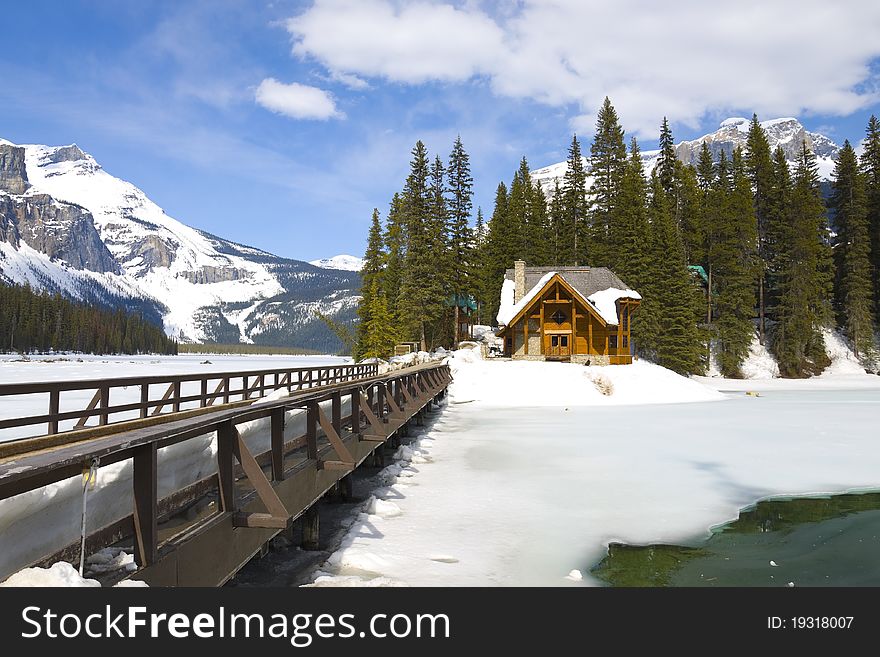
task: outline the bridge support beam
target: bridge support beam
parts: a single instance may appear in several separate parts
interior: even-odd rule
[[[313,505],[302,515],[302,549],[312,551],[319,550],[320,536],[320,517],[318,512],[317,505]]]

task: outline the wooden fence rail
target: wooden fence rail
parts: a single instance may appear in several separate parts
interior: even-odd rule
[[[46,435],[59,434],[61,422],[76,420],[75,424],[66,431],[84,429],[92,418],[97,418],[97,426],[132,418],[119,418],[119,414],[136,414],[142,419],[170,411],[179,412],[185,404],[197,404],[197,408],[205,408],[220,403],[224,404],[261,398],[281,388],[292,392],[323,385],[339,384],[378,375],[377,364],[358,364],[213,373],[207,373],[36,383],[0,384],[0,397],[18,397],[37,394],[46,395],[48,413],[14,418],[0,418],[0,430],[46,424]],[[92,390],[96,391],[85,408],[61,411],[62,393]],[[134,387],[140,389],[139,400],[122,403],[112,403],[112,392]],[[199,393],[183,394],[183,384],[198,384]],[[21,437],[32,438],[39,433]]]

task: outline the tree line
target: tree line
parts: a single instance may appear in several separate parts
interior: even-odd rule
[[[107,309],[75,302],[47,292],[36,292],[28,286],[10,285],[0,281],[0,351],[16,351],[24,353],[53,351],[70,351],[99,354],[133,354],[140,353],[177,354],[178,346],[175,340],[166,336],[162,328],[145,319],[138,313],[129,313],[122,309]]]
[[[571,141],[563,180],[545,197],[524,156],[510,184],[498,183],[492,216],[486,225],[479,209],[474,227],[469,224],[473,181],[459,138],[446,170],[438,157],[430,167],[423,143],[417,142],[404,190],[393,198],[384,228],[375,209],[364,266],[364,291],[356,354],[386,356],[397,339],[420,339],[423,345],[449,344],[452,325],[447,299],[454,293],[470,294],[478,301],[478,322],[494,323],[505,271],[519,258],[531,265],[609,267],[644,297],[632,326],[634,346],[638,354],[685,375],[706,372],[711,344],[722,375],[737,377],[755,336],[776,356],[783,376],[798,377],[821,371],[829,363],[821,330],[837,323],[866,367],[877,368],[876,328],[880,306],[880,124],[871,116],[861,158],[846,141],[834,169],[831,199],[823,200],[815,156],[804,142],[792,171],[780,146],[773,151],[757,116],[752,116],[745,147],[714,158],[704,142],[696,166],[678,160],[668,120],[662,119],[656,167],[646,176],[639,144],[633,136],[628,145],[616,111],[607,97],[598,113],[595,135],[586,158],[576,134]]]

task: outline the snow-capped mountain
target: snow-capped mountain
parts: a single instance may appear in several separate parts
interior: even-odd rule
[[[169,216],[134,185],[108,174],[93,158],[76,146],[16,145],[0,139],[0,278],[90,301],[135,307],[161,319],[167,332],[184,340],[286,344],[323,350],[338,348],[338,341],[314,315],[315,309],[346,323],[355,318],[360,281],[356,273],[318,268],[308,263],[282,258],[256,248],[237,244],[190,227]]]
[[[355,256],[344,254],[333,256],[334,257],[310,261],[310,264],[321,268],[348,271],[360,271],[363,267],[363,259]]]
[[[820,178],[824,181],[830,181],[840,147],[823,134],[807,131],[796,118],[785,117],[760,122],[769,140],[771,152],[781,145],[791,168],[795,166],[802,142],[806,141],[807,146],[816,154]],[[706,143],[716,161],[723,150],[729,157],[737,146],[746,147],[750,119],[736,117],[723,120],[718,130],[693,140],[679,142],[675,147],[678,158],[684,162],[696,165],[702,143]],[[533,179],[539,181],[546,196],[552,196],[556,180],[562,186],[568,162],[560,162],[531,172]],[[657,162],[659,150],[641,152],[646,172],[650,174]],[[589,171],[589,160],[584,157],[585,168]]]

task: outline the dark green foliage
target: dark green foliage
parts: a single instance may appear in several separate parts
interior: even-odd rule
[[[592,266],[608,266],[611,256],[611,249],[609,245],[612,216],[618,201],[618,196],[627,160],[626,147],[624,141],[624,131],[620,125],[616,111],[607,96],[598,112],[595,136],[590,151],[590,169],[593,179],[589,192],[592,203],[589,232],[591,249],[588,260],[581,261]]]
[[[411,171],[406,181],[402,198],[403,223],[407,237],[406,254],[398,301],[398,315],[402,336],[420,341],[424,350],[428,346],[427,333],[428,324],[438,319],[442,311],[446,291],[442,277],[437,275],[438,260],[444,260],[442,232],[438,234],[445,224],[432,211],[437,202],[429,187],[429,169],[427,151],[423,143],[419,140],[412,151]],[[435,176],[438,170],[435,162]]]
[[[827,263],[827,225],[814,156],[804,143],[795,176],[789,206],[789,230],[782,248],[776,330],[772,346],[783,377],[801,377],[820,372],[828,363],[820,328],[828,322],[828,305],[829,297]]]
[[[626,284],[637,290],[642,289],[648,282],[649,264],[647,246],[650,242],[646,203],[647,195],[647,183],[645,179],[640,149],[634,136],[630,146],[630,154],[623,172],[618,200],[613,211],[609,234],[609,248],[610,266]]]
[[[314,316],[330,329],[342,345],[342,349],[336,355],[352,355],[358,339],[356,334],[348,324],[338,321],[317,310],[313,310]]]
[[[674,141],[671,129],[665,116],[662,122],[659,141],[659,147],[660,151],[656,168],[657,174],[661,187],[668,196],[673,196],[676,176],[675,170],[677,159],[674,148]]]
[[[695,320],[697,311],[694,283],[685,263],[683,246],[669,206],[668,198],[655,171],[651,179],[651,199],[648,209],[650,224],[649,264],[651,275],[642,289],[643,303],[637,319],[633,321],[633,340],[640,352],[652,355],[657,363],[682,374],[702,373],[705,369],[702,347]]]
[[[70,301],[57,294],[39,293],[26,286],[8,285],[0,281],[0,351],[18,351],[26,353],[34,351],[71,351],[99,354],[131,354],[142,353],[177,354],[177,342],[166,336],[162,328],[144,319],[142,315],[120,309],[112,310]]]
[[[839,320],[851,342],[856,355],[862,355],[868,366],[873,367],[875,363],[874,326],[872,308],[873,296],[871,272],[868,212],[864,176],[859,170],[856,154],[849,142],[845,141],[835,167],[833,189],[830,206],[834,213],[837,231],[834,246],[835,276],[835,306]]]
[[[356,361],[363,357],[360,350],[366,343],[366,333],[369,329],[373,318],[371,311],[373,305],[370,295],[375,287],[374,282],[378,284],[383,274],[384,260],[382,231],[378,209],[374,209],[372,214],[371,225],[368,236],[368,243],[361,270],[362,286],[361,291],[362,301],[359,305],[358,310],[359,321],[355,340],[353,344],[346,345],[349,349],[353,349],[352,354]],[[332,331],[339,337],[339,333]]]
[[[757,251],[757,229],[751,189],[746,173],[741,150],[737,148],[733,154],[730,186],[718,186],[716,207],[718,211],[715,243],[712,256],[715,290],[715,306],[719,369],[725,377],[741,377],[740,367],[747,354],[754,331],[752,320],[754,316],[754,294]]]
[[[868,215],[868,226],[870,241],[870,256],[873,273],[874,301],[877,321],[880,322],[880,121],[872,115],[867,126],[863,152],[860,163],[866,180],[866,196]]]
[[[505,270],[510,267],[516,258],[516,245],[511,224],[509,208],[509,198],[506,187],[502,181],[496,189],[496,195],[493,213],[489,223],[486,247],[486,311],[485,316],[487,321],[494,323],[499,307],[500,294]]]
[[[562,197],[562,222],[560,234],[561,249],[557,257],[560,265],[588,264],[590,253],[587,237],[588,229],[587,223],[588,209],[585,168],[579,142],[575,134],[570,145],[566,171],[563,178]]]

